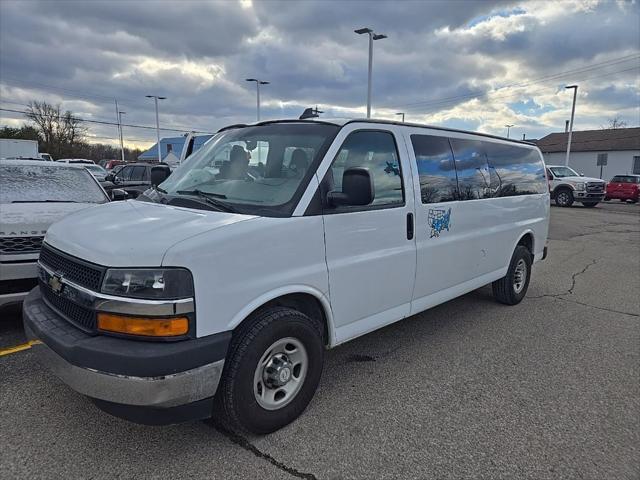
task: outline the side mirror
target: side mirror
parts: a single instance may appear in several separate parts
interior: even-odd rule
[[[151,168],[151,182],[152,186],[156,187],[167,179],[171,173],[170,167],[166,165],[158,165]]]
[[[128,194],[125,190],[121,189],[115,189],[111,190],[111,197],[112,201],[115,201],[126,200],[128,196]]]
[[[112,174],[107,174],[105,177],[105,181],[114,182],[115,176]]]
[[[331,206],[335,207],[343,205],[358,206],[369,205],[373,200],[375,196],[375,191],[372,177],[368,169],[361,167],[351,167],[344,171],[343,175],[341,192],[335,191],[328,192],[327,197],[328,202]]]
[[[579,177],[584,177],[585,176],[584,173],[581,172],[579,175],[581,176]]]

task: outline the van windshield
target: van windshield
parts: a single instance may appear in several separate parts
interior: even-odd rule
[[[338,126],[316,123],[276,123],[264,125],[238,128],[222,132],[183,162],[159,188],[172,197],[186,196],[194,199],[213,198],[219,204],[225,204],[235,211],[253,214],[271,213],[279,215],[290,214],[312,175],[315,167],[337,133]]]

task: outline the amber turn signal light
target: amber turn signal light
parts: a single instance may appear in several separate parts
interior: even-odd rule
[[[188,318],[184,317],[158,318],[138,317],[117,315],[105,313],[98,313],[98,329],[103,331],[143,336],[160,337],[168,337],[184,335],[188,332],[189,326]]]

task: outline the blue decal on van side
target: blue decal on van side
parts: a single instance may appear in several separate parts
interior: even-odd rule
[[[451,208],[447,210],[435,209],[429,209],[428,218],[428,223],[431,228],[430,238],[439,237],[441,232],[446,229],[449,232]]]

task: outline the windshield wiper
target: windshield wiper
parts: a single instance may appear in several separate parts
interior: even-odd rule
[[[54,200],[49,199],[45,200],[15,200],[10,203],[83,203],[81,202],[70,200]]]
[[[198,189],[192,190],[181,190],[176,192],[177,194],[182,195],[194,195],[199,197],[203,199],[208,204],[216,208],[221,211],[232,213],[236,213],[236,209],[235,209],[228,204],[217,199],[218,198],[228,198],[223,194],[219,194],[204,192]]]

